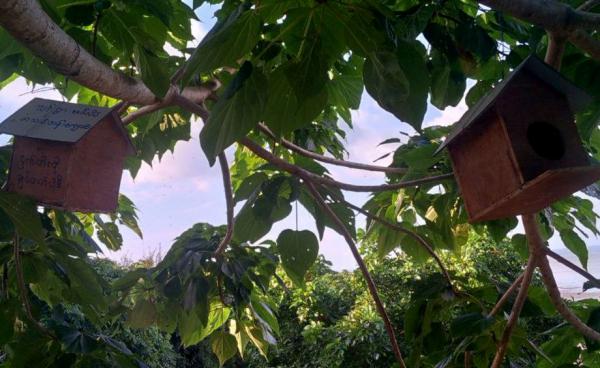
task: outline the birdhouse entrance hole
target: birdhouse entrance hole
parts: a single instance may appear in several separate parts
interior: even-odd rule
[[[527,130],[527,140],[534,151],[543,158],[549,160],[558,160],[562,159],[566,151],[565,142],[560,130],[553,125],[549,123],[541,121],[537,121],[530,124]]]

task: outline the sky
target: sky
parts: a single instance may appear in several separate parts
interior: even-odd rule
[[[193,121],[190,141],[177,143],[173,154],[167,153],[160,162],[156,158],[151,167],[144,163],[136,178],[132,178],[128,171],[124,171],[121,183],[121,192],[131,198],[138,207],[139,221],[144,236],[142,240],[130,230],[122,228],[124,244],[121,250],[116,252],[106,251],[105,255],[118,261],[139,259],[159,252],[164,255],[176,237],[195,223],[204,222],[219,225],[226,222],[224,197],[220,172],[217,166],[210,168],[197,139],[201,128],[201,121]],[[393,145],[377,146],[380,142],[391,137],[401,137],[400,132],[413,133],[412,128],[385,111],[365,92],[358,111],[353,112],[354,130],[347,130],[346,146],[349,152],[347,159],[367,163],[394,149]],[[0,92],[0,122],[34,97],[61,99],[57,91],[32,92],[21,78]],[[354,269],[356,264],[343,238],[328,228],[320,245],[320,253],[333,263],[334,269]],[[383,174],[348,169],[326,165],[335,179],[358,184],[382,184],[385,178]],[[430,105],[425,118],[425,125],[454,124],[466,110],[466,105],[462,102],[456,107],[450,107],[441,112]],[[217,8],[205,5],[197,11],[200,22],[193,22],[193,32],[197,40],[201,39],[214,23],[213,13]],[[315,230],[314,219],[298,205],[298,229]],[[266,238],[274,239],[283,229],[296,227],[294,213],[289,218],[276,224]],[[347,193],[347,200],[360,205],[368,199],[368,195],[357,193]],[[552,248],[564,247],[556,236],[550,241]],[[587,240],[588,245],[599,244],[598,239],[590,236]],[[356,222],[360,226],[364,225],[364,218],[359,217]],[[6,142],[9,137],[0,135],[0,142]],[[382,159],[379,164],[386,165],[390,163]],[[516,230],[522,232],[522,226]]]

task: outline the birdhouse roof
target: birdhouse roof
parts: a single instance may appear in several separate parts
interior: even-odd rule
[[[0,133],[33,138],[70,143],[74,143],[78,141],[101,121],[114,111],[110,108],[100,107],[35,98],[22,107],[0,124]],[[113,119],[128,144],[132,148],[130,139],[117,116]]]
[[[451,142],[459,136],[475,123],[489,109],[507,86],[519,75],[524,72],[529,72],[541,80],[549,86],[564,96],[568,101],[571,108],[574,112],[578,112],[591,102],[591,97],[563,76],[553,68],[534,55],[530,55],[502,81],[465,113],[458,122],[455,128],[437,150],[436,154],[445,148]]]

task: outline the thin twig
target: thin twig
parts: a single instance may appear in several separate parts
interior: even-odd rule
[[[521,283],[525,273],[521,273],[521,274],[510,286],[504,293],[493,308],[488,314],[488,317],[491,317],[497,314],[502,308],[505,303],[509,300],[511,296]]]
[[[520,284],[520,288],[513,306],[508,320],[491,366],[493,368],[499,368],[501,365],[505,355],[512,332],[517,323],[523,307],[527,298],[529,286],[530,286],[537,263],[537,260],[540,255],[537,248],[532,243],[530,239],[529,244],[529,258]]]
[[[140,108],[130,113],[122,118],[123,125],[127,125],[145,116],[162,109],[170,106],[170,102],[165,101],[167,100],[163,100],[151,105],[147,105]]]
[[[471,368],[472,364],[472,352],[468,351],[465,351],[464,354],[464,368]]]
[[[33,326],[37,329],[43,334],[48,336],[52,338],[56,337],[38,321],[32,314],[30,302],[28,296],[28,289],[24,279],[22,265],[21,260],[20,239],[19,235],[15,233],[13,247],[14,251],[13,253],[15,269],[17,284],[26,316]]]
[[[596,7],[600,5],[600,0],[587,0],[577,8],[577,10],[582,11],[589,11]]]
[[[102,12],[99,10],[96,14],[95,23],[94,21],[93,29],[92,50],[92,56],[96,57],[96,52],[97,40],[100,22],[102,16]]]
[[[393,174],[403,174],[407,172],[406,168],[387,167],[383,166],[373,165],[337,159],[332,157],[328,157],[311,151],[301,147],[283,138],[278,138],[267,126],[261,123],[257,126],[259,130],[267,135],[273,140],[281,143],[281,145],[303,156],[322,162],[344,167],[368,171],[381,172]]]
[[[337,198],[334,197],[335,200],[373,220],[396,231],[406,234],[414,239],[432,256],[438,265],[442,273],[455,294],[458,294],[459,292],[454,285],[451,277],[441,258],[437,255],[433,248],[422,236],[415,232],[405,228],[397,224],[391,222],[384,218],[370,212],[343,199]],[[333,197],[333,193],[329,194]]]
[[[545,246],[544,242],[539,232],[539,229],[535,220],[535,215],[523,215],[522,217],[524,226],[526,231],[529,243],[538,249],[538,265],[540,269],[543,281],[547,290],[551,301],[560,315],[578,331],[585,336],[594,340],[600,341],[600,333],[589,327],[576,316],[568,307],[562,298],[551,268],[544,250]]]
[[[397,340],[394,330],[388,315],[378,293],[376,285],[368,269],[357,248],[353,238],[343,223],[336,214],[329,206],[309,178],[303,178],[305,184],[311,195],[317,204],[335,224],[342,233],[363,275],[370,293],[375,303],[378,312],[382,319],[392,347],[396,359],[401,368],[406,368]]]
[[[220,153],[218,157],[221,170],[224,190],[225,194],[227,210],[227,228],[226,233],[215,251],[215,256],[219,256],[222,255],[232,238],[235,224],[234,215],[234,205],[233,196],[230,173],[228,165],[227,159],[224,153]]]
[[[572,44],[586,53],[595,60],[600,61],[600,40],[593,37],[587,32],[582,30],[577,30],[569,34],[569,40]]]
[[[579,267],[567,259],[554,252],[547,247],[545,247],[544,250],[546,254],[565,266],[578,273],[582,276],[588,279],[596,288],[600,288],[600,280],[596,278],[591,274],[585,270]]]
[[[392,184],[370,185],[357,185],[338,181],[330,178],[317,175],[298,166],[290,163],[272,154],[256,143],[247,138],[243,138],[238,141],[260,157],[283,170],[295,175],[307,176],[312,181],[319,184],[331,187],[335,187],[344,190],[358,192],[377,192],[395,190],[403,188],[417,186],[430,183],[438,183],[444,180],[455,177],[453,173],[439,175],[412,180],[404,181]]]

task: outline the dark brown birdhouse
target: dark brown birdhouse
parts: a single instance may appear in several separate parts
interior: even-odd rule
[[[531,55],[502,82],[463,115],[455,128],[438,150],[448,148],[454,171],[471,223],[536,212],[600,179],[600,167],[590,164],[589,158],[582,145],[574,120],[574,113],[589,103],[590,98],[551,67],[536,57]]]
[[[125,157],[135,152],[116,110],[105,108],[35,98],[0,124],[0,133],[15,135],[6,190],[31,197],[43,205],[80,212],[112,212],[116,210],[120,183]]]

